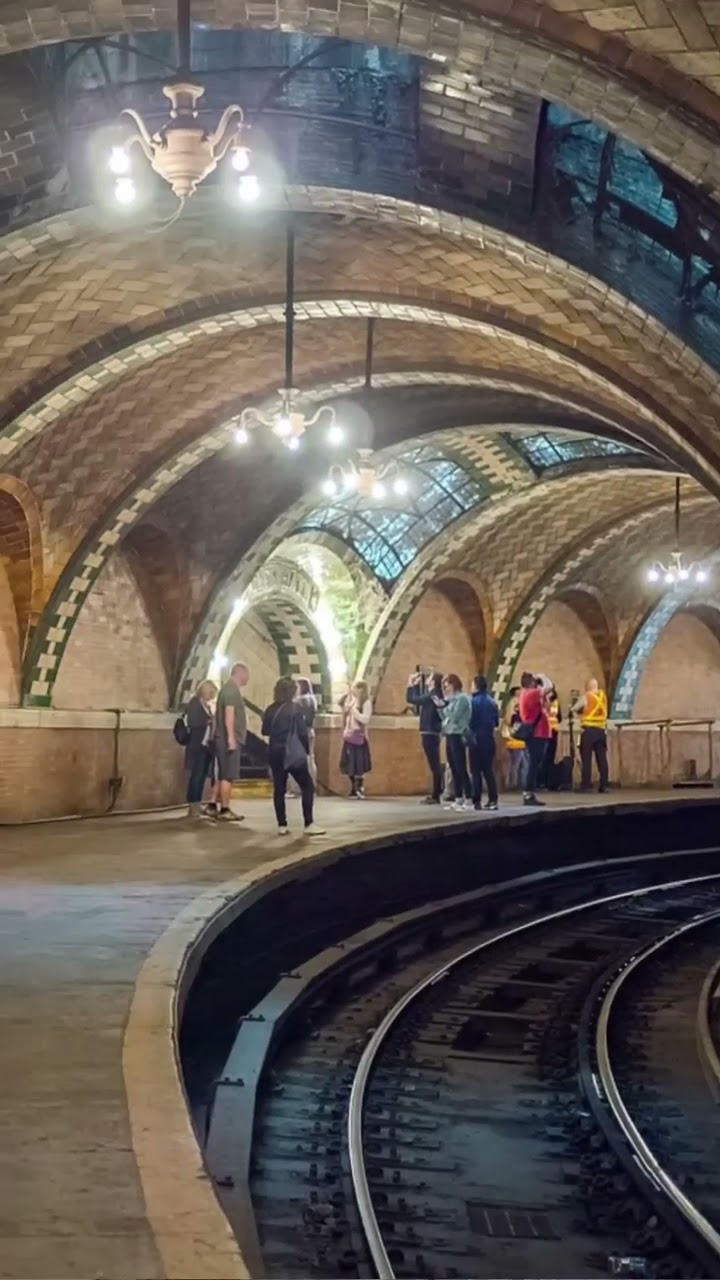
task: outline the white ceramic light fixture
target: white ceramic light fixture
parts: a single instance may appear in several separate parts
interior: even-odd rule
[[[680,476],[675,478],[675,499],[674,518],[675,548],[671,553],[667,563],[656,561],[648,569],[646,575],[647,581],[654,586],[661,586],[667,589],[671,589],[677,586],[701,586],[709,580],[709,570],[699,562],[686,563],[680,548]]]

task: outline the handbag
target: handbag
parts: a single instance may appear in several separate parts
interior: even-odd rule
[[[346,729],[343,734],[344,741],[349,745],[357,747],[364,745],[366,739],[364,731],[361,729]]]
[[[535,730],[541,719],[543,714],[542,708],[533,722],[523,722],[515,726],[512,731],[514,738],[527,744],[533,737]]]
[[[284,769],[289,772],[308,766],[308,754],[302,742],[294,723],[287,736],[285,748],[284,761]]]
[[[191,733],[184,715],[178,717],[175,722],[173,728],[173,735],[178,745],[185,747],[189,744],[191,737]]]
[[[283,767],[288,772],[305,767],[308,763],[308,753],[299,735],[297,728],[297,715],[294,715],[286,738],[283,762]],[[276,712],[271,725],[271,734],[278,717],[283,709],[281,706]]]

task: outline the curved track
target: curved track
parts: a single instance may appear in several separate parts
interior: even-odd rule
[[[631,1246],[644,1248],[642,1274],[695,1275],[720,1273],[720,1240],[692,1198],[663,1170],[631,1117],[632,1100],[624,1099],[613,1075],[606,1033],[618,993],[662,948],[671,951],[713,924],[720,913],[720,887],[715,876],[599,898],[494,933],[428,974],[389,1009],[361,1055],[351,1088],[347,1138],[355,1197],[374,1271],[385,1280],[402,1275],[552,1275],[607,1274],[608,1261]],[[573,1015],[595,1005],[611,971],[620,971],[602,1000],[597,1021],[597,1058],[610,1112],[628,1147],[625,1162],[587,1126],[574,1080],[578,1046],[572,1032]],[[690,1229],[686,1236],[655,1220],[656,1198],[637,1203],[633,1190],[648,1177]],[[546,1152],[548,1136],[581,1159],[573,1194],[558,1193],[558,1164]],[[683,984],[692,999],[691,1039],[704,969]],[[611,1187],[632,1211],[627,1232],[621,1211],[613,1221]],[[426,1100],[410,1106],[403,1081],[411,1078]],[[425,1168],[432,1181],[412,1176],[423,1165],[407,1155],[426,1150]],[[675,1123],[676,1143],[691,1118],[686,1110]],[[701,1173],[703,1194],[711,1193],[711,1169],[706,1165]],[[685,1091],[687,1104],[698,1107],[694,1078]],[[678,1075],[682,1075],[687,1053],[677,1053]],[[592,1172],[593,1155],[600,1157],[601,1177]],[[679,1090],[669,1090],[675,1107]],[[715,1134],[705,1116],[705,1133]]]

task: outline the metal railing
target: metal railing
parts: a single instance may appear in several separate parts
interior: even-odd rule
[[[610,727],[617,733],[617,780],[622,786],[623,778],[623,730],[630,728],[657,728],[659,736],[660,778],[670,786],[675,781],[683,781],[673,777],[673,730],[679,728],[705,728],[707,733],[708,761],[707,772],[700,778],[686,780],[689,781],[706,781],[710,783],[714,782],[714,757],[713,732],[716,721],[714,717],[678,719],[663,717],[665,718],[626,720],[614,722]]]

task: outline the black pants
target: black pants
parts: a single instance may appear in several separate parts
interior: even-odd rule
[[[471,786],[467,768],[467,749],[461,734],[448,734],[446,738],[446,747],[448,764],[452,775],[456,800],[471,799]]]
[[[543,738],[532,737],[527,744],[529,762],[525,790],[525,794],[534,794],[538,784],[538,780],[543,764],[547,750],[548,740]]]
[[[483,779],[487,787],[489,803],[497,803],[498,797],[498,789],[494,769],[495,746],[494,741],[486,744],[479,743],[470,747],[469,754],[472,783],[472,800],[478,806],[482,799]]]
[[[594,754],[598,769],[600,789],[605,791],[608,786],[607,738],[605,730],[597,727],[589,727],[582,730],[580,744],[581,763],[582,767],[581,780],[583,787],[589,787],[591,783],[592,758]]]
[[[553,773],[556,757],[558,737],[558,733],[552,733],[550,738],[547,741],[547,747],[538,779],[538,787],[549,789],[555,789]]]
[[[440,757],[440,734],[421,733],[422,744],[426,759],[431,772],[432,782],[432,799],[440,800],[442,789],[443,772]]]
[[[270,758],[270,764],[273,782],[273,802],[278,826],[287,826],[286,793],[288,777],[292,776],[300,789],[304,826],[309,826],[313,821],[314,789],[308,766],[305,765],[288,770],[284,767],[284,756],[277,759]]]
[[[201,746],[192,754],[190,769],[188,775],[186,797],[188,804],[195,804],[201,802],[206,780],[210,773],[212,762],[212,751],[207,747]]]

